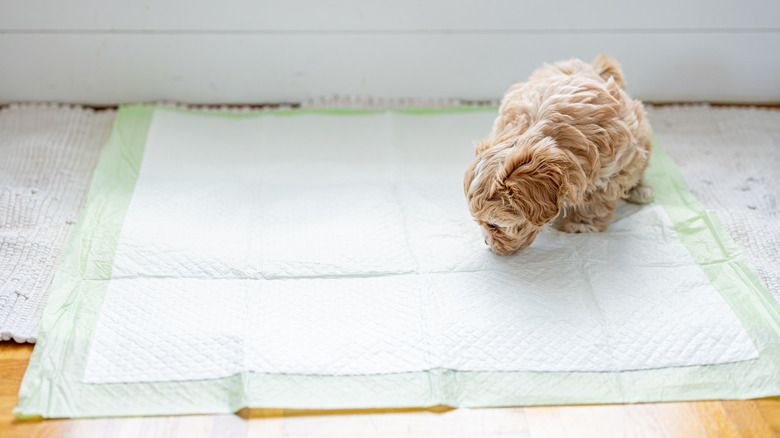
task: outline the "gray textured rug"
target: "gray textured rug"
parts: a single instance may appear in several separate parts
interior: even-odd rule
[[[14,105],[0,110],[0,337],[21,342],[35,342],[47,291],[60,255],[83,205],[100,149],[107,140],[115,113],[59,105]],[[691,190],[706,207],[716,211],[725,228],[751,259],[773,296],[780,302],[780,211],[778,207],[778,190],[774,184],[780,175],[780,111],[742,108],[712,108],[705,106],[681,106],[648,109],[657,140],[679,164],[688,181]],[[318,102],[310,102],[306,107],[316,107]]]
[[[724,107],[720,108],[680,106],[655,108],[648,111],[657,140],[675,160],[685,176],[691,191],[706,208],[715,210],[723,226],[751,260],[774,298],[780,303],[780,190],[776,184],[780,178],[780,110]]]
[[[100,149],[107,140],[115,113],[111,111],[96,112],[89,109],[56,105],[14,105],[0,110],[0,335],[3,340],[13,339],[19,342],[35,342],[48,288],[58,260],[83,205]]]

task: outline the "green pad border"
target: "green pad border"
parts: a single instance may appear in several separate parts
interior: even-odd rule
[[[246,372],[226,378],[199,381],[105,384],[82,384],[90,342],[110,278],[114,253],[142,160],[147,135],[155,111],[196,112],[150,106],[126,106],[119,109],[111,135],[95,171],[86,206],[72,234],[51,287],[36,346],[19,392],[19,405],[14,412],[19,417],[86,417],[217,413],[232,413],[244,407],[319,409],[450,406],[461,407],[637,402],[760,397],[780,394],[780,308],[761,281],[753,266],[721,226],[714,212],[705,209],[689,192],[683,176],[670,157],[656,144],[645,179],[655,187],[655,202],[663,206],[674,224],[680,239],[742,322],[759,352],[759,359],[726,364],[617,372],[467,372],[439,369],[422,372],[359,376],[314,376]],[[353,115],[374,114],[386,110],[283,110],[254,113],[197,112],[204,117],[274,117],[307,114]],[[425,115],[477,111],[493,111],[497,108],[461,107],[457,108],[392,110],[407,114]]]

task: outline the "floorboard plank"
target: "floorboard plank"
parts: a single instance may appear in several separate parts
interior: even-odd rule
[[[721,402],[738,431],[741,436],[748,437],[769,437],[773,435],[770,425],[765,418],[754,402],[750,400],[740,401],[729,400]]]
[[[770,398],[766,398],[755,400],[755,404],[769,424],[770,427],[775,436],[780,436],[780,397],[772,397]]]

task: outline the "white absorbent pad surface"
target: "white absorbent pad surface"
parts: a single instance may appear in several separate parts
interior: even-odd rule
[[[422,404],[483,405],[531,403],[677,399],[734,394],[732,387],[719,394],[717,376],[756,368],[764,380],[778,371],[766,363],[777,351],[777,309],[750,266],[742,275],[743,257],[706,211],[689,211],[696,200],[674,203],[691,194],[663,178],[674,167],[664,154],[653,168],[660,202],[644,206],[623,204],[605,233],[573,235],[547,229],[525,252],[505,258],[491,253],[467,211],[461,187],[463,172],[473,154],[470,144],[491,127],[492,111],[391,112],[283,112],[249,116],[210,115],[148,107],[130,107],[120,111],[114,136],[102,158],[72,253],[71,271],[66,265],[53,290],[61,289],[44,320],[47,336],[71,343],[70,357],[59,347],[39,344],[25,382],[30,389],[49,379],[67,378],[77,399],[91,393],[160,391],[158,385],[225,385],[234,398],[222,401],[232,409],[240,404],[285,407],[367,407]],[[517,386],[464,389],[458,379],[519,378],[556,380],[544,384],[553,389],[574,376],[585,376],[564,395],[528,397]],[[62,406],[33,395],[22,413],[101,415],[107,409],[77,400]],[[296,404],[289,393],[307,394],[307,384],[254,381],[276,379],[340,379],[343,394],[317,398],[315,390]],[[424,375],[429,387],[423,400],[413,392],[382,398],[377,379],[406,377],[407,384]],[[626,374],[654,380],[676,368],[679,373],[658,388],[664,396],[622,380]],[[214,411],[214,399],[189,409],[189,401],[169,406],[167,412]],[[778,381],[746,385],[746,396],[777,389]],[[585,388],[604,378],[613,383],[606,395],[595,396]],[[373,386],[377,399],[349,391],[347,381]],[[47,376],[47,360],[69,370],[63,377]],[[137,406],[111,413],[154,413]],[[703,383],[691,376],[691,370],[701,370]],[[757,313],[761,319],[748,324],[746,318]],[[233,388],[236,376],[245,382]],[[446,382],[430,377],[448,375]]]

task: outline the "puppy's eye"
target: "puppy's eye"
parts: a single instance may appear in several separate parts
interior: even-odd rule
[[[494,224],[490,223],[485,223],[486,227],[492,230],[495,230],[499,228]]]

